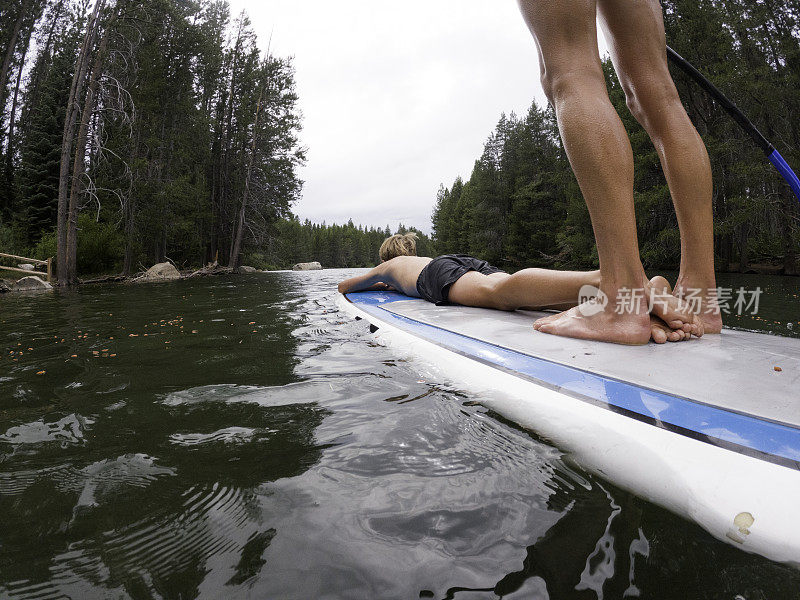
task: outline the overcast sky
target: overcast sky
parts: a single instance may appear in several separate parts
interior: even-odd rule
[[[514,0],[406,0],[398,3],[379,0],[230,0],[234,14],[246,9],[265,49],[271,34],[273,54],[295,56],[296,78],[304,120],[302,142],[308,149],[308,164],[300,173],[305,183],[302,200],[294,206],[294,213],[317,222],[344,223],[351,217],[356,224],[396,227],[401,222],[429,233],[431,212],[440,182],[449,187],[456,176],[467,177],[502,112],[524,114],[534,99],[542,106],[546,102],[538,81],[538,62],[535,47]]]

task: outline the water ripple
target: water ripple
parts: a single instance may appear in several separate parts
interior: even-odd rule
[[[178,433],[170,435],[170,441],[175,444],[190,447],[210,443],[240,444],[250,442],[258,436],[268,435],[271,431],[239,427],[230,427],[207,434],[196,433],[190,434],[182,434]]]
[[[354,271],[323,271],[190,280],[154,286],[87,287],[28,299],[4,298],[0,344],[0,598],[428,598],[479,599],[670,597],[713,598],[787,598],[800,588],[800,574],[716,542],[695,526],[584,473],[556,448],[485,409],[479,397],[380,344],[365,322],[352,321],[335,309],[335,283]]]
[[[4,434],[0,434],[0,441],[9,443],[15,446],[28,445],[35,445],[49,443],[57,443],[65,447],[69,445],[84,443],[86,430],[94,423],[93,419],[76,414],[72,414],[55,421],[46,422],[42,419],[37,421],[9,428]]]

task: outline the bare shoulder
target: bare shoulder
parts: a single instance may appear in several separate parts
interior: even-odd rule
[[[433,259],[427,257],[409,256],[398,256],[391,259],[382,264],[382,266],[388,269],[403,268],[414,268],[418,267],[423,268]]]
[[[420,273],[432,259],[427,257],[405,256],[400,256],[387,261],[381,265],[385,270],[386,277],[391,279],[390,284],[407,295],[412,296],[417,296],[416,283]]]
[[[407,256],[398,256],[380,265],[385,273],[394,274],[401,274],[415,271],[420,272],[432,259],[427,257]]]

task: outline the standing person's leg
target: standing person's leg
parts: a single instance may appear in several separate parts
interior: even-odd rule
[[[597,0],[604,32],[611,47],[613,61],[632,113],[649,134],[658,153],[672,196],[679,222],[681,237],[681,269],[675,293],[686,294],[690,289],[704,290],[702,313],[706,312],[707,304],[716,307],[715,294],[707,292],[716,288],[713,250],[712,177],[709,159],[704,143],[691,122],[681,102],[668,69],[665,35],[661,7],[658,0]],[[719,332],[723,323],[717,311],[713,314],[702,314],[705,332]]]
[[[605,310],[594,310],[597,306],[581,306],[534,325],[539,331],[565,336],[623,343],[646,343],[650,337],[650,323],[646,302],[632,302],[621,311],[614,310],[632,290],[648,290],[649,284],[640,260],[633,202],[633,156],[626,132],[607,94],[597,46],[596,0],[519,0],[523,15],[536,41],[540,57],[542,86],[555,110],[562,140],[590,212],[600,260],[601,282],[600,288],[610,301]],[[692,319],[673,310],[666,316],[671,326],[681,327]]]

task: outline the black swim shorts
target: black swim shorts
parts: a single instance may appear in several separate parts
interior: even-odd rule
[[[468,271],[475,271],[487,275],[504,271],[482,260],[466,255],[457,254],[455,255],[444,255],[433,259],[421,272],[416,283],[416,287],[420,297],[439,306],[448,303],[449,288]]]

